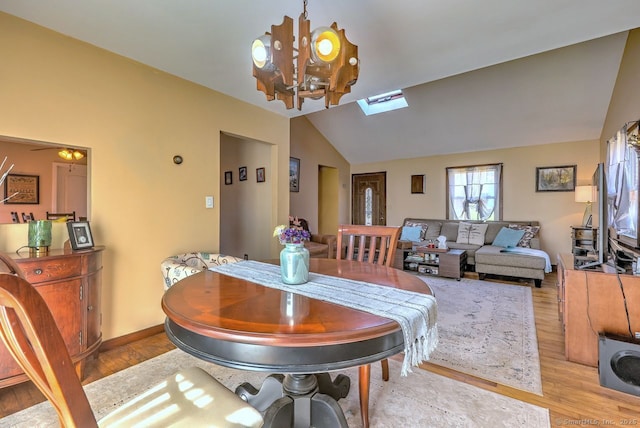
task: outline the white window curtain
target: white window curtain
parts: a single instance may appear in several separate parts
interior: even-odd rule
[[[448,218],[458,220],[501,220],[500,194],[501,192],[502,164],[491,164],[462,167],[455,167],[447,168],[448,194]]]
[[[626,125],[615,134],[607,143],[607,162],[606,166],[607,196],[607,211],[609,225],[615,227],[619,234],[635,239],[638,235],[637,227],[638,221],[638,153],[636,149],[627,144],[629,136]],[[638,129],[636,126],[633,135],[637,134]]]

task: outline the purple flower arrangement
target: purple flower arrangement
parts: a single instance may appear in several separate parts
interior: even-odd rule
[[[285,244],[293,243],[298,244],[303,242],[309,240],[311,236],[309,232],[305,230],[301,227],[295,224],[295,220],[291,226],[280,225],[275,228],[273,236],[278,238],[280,243],[284,245]]]

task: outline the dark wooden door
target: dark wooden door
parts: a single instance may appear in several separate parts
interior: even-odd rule
[[[386,172],[378,172],[374,173],[352,174],[352,224],[371,225],[386,225]]]

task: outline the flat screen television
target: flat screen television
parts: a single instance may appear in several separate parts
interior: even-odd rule
[[[597,237],[595,250],[597,257],[592,261],[579,266],[578,269],[596,269],[609,262],[609,231],[608,210],[607,183],[604,163],[599,163],[592,177],[592,184],[595,190],[596,213],[597,219]]]

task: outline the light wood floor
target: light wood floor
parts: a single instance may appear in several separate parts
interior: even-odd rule
[[[532,394],[426,363],[423,368],[448,377],[549,409],[552,427],[605,425],[614,426],[640,426],[640,398],[599,386],[597,369],[566,361],[564,357],[564,342],[558,317],[555,274],[548,274],[541,288],[537,289],[527,283],[518,284],[532,287],[543,385],[543,396]],[[174,348],[165,335],[161,333],[100,353],[98,358],[88,363],[85,384],[93,381],[158,355]],[[0,390],[0,418],[44,400],[41,394],[29,382]],[[474,274],[466,274],[471,278],[478,277]]]

